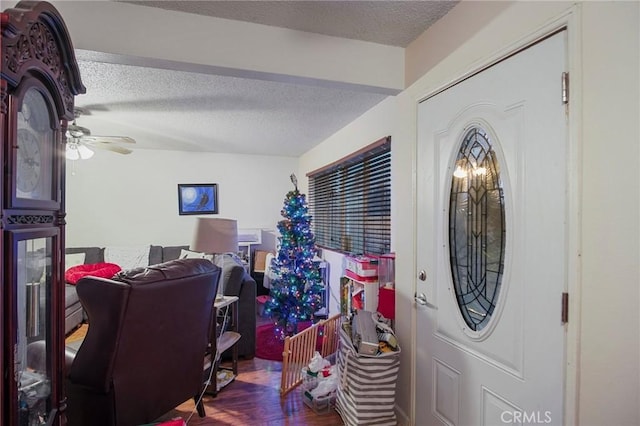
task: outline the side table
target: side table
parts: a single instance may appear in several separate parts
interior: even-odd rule
[[[238,348],[236,344],[241,336],[238,332],[238,311],[237,307],[239,298],[236,296],[224,296],[216,298],[214,305],[215,331],[212,335],[209,358],[209,362],[205,365],[205,369],[211,367],[213,370],[211,374],[211,382],[207,388],[206,393],[215,396],[219,390],[217,378],[220,367],[222,353],[232,347],[232,370],[233,378],[226,383],[230,383],[238,375]]]

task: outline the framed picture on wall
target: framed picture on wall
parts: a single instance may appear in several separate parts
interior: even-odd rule
[[[219,210],[218,207],[218,191],[217,184],[178,184],[178,193],[179,215],[210,214],[217,214]]]

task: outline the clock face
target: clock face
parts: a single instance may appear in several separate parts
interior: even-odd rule
[[[54,131],[50,125],[50,115],[46,99],[38,89],[31,87],[26,91],[17,114],[16,161],[15,167],[16,193],[17,198],[40,200],[52,200],[51,174],[53,169]]]
[[[32,193],[37,189],[40,182],[41,162],[42,162],[39,141],[36,135],[28,129],[19,129],[17,139],[18,150],[17,155],[17,169],[16,182],[18,190],[27,193]]]

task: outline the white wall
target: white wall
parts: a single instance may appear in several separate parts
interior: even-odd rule
[[[168,151],[138,150],[128,156],[97,150],[95,157],[85,161],[67,162],[66,208],[67,212],[66,247],[80,246],[133,245],[146,244],[177,245],[190,244],[196,216],[178,214],[177,185],[184,183],[217,183],[219,192],[219,214],[208,216],[237,219],[239,228],[262,228],[275,232],[286,193],[293,188],[288,176],[297,169],[296,158]]]
[[[580,423],[584,425],[614,424],[623,425],[640,425],[640,333],[639,298],[640,181],[638,174],[640,167],[639,119],[640,115],[639,85],[640,71],[640,2],[617,3],[585,2],[583,12],[583,118],[582,139],[583,143],[582,198],[582,314],[580,395]]]
[[[573,69],[582,75],[584,84],[573,87],[573,107],[583,111],[581,126],[576,128],[583,172],[579,183],[577,229],[581,234],[578,248],[582,261],[573,275],[577,283],[571,295],[574,309],[570,316],[573,341],[569,345],[577,349],[577,356],[567,361],[578,364],[578,377],[571,377],[568,386],[576,400],[577,413],[568,413],[567,422],[583,425],[619,424],[624,425],[640,424],[640,320],[638,315],[639,289],[639,179],[640,160],[638,143],[639,91],[639,4],[635,2],[584,2],[574,10],[578,45],[571,45],[573,59],[582,57],[582,64],[575,64]],[[498,14],[479,29],[473,22],[478,2],[462,2],[407,50],[411,70],[424,68],[425,73],[416,83],[394,98],[389,98],[300,158],[299,176],[333,161],[386,135],[392,135],[392,173],[393,177],[392,248],[396,253],[396,330],[403,349],[396,399],[401,413],[409,416],[412,411],[413,296],[415,285],[414,231],[416,218],[414,212],[416,116],[417,100],[467,71],[558,18],[572,4],[556,2],[518,2],[499,5],[489,4]],[[439,43],[449,38],[449,33],[455,34],[456,42],[444,53]],[[436,50],[437,60],[431,61],[431,46]]]

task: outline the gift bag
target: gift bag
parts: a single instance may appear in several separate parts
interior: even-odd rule
[[[340,340],[337,365],[340,379],[337,391],[336,408],[346,426],[359,425],[387,425],[392,426],[397,424],[395,412],[395,394],[396,384],[399,367],[400,347],[394,352],[384,352],[377,355],[364,355],[357,352],[352,342],[351,333],[341,326],[339,335]]]

